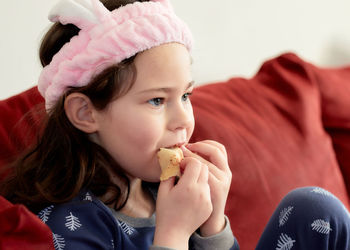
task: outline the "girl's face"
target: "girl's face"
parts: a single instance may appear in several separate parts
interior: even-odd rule
[[[98,130],[95,137],[98,143],[107,150],[131,178],[135,177],[152,182],[159,181],[161,171],[158,163],[157,154],[159,148],[179,146],[188,142],[194,129],[194,120],[192,108],[189,96],[193,89],[193,82],[191,74],[191,61],[189,53],[183,45],[175,43],[170,43],[150,49],[137,55],[134,62],[137,70],[136,82],[127,94],[112,102],[107,109],[97,114]]]

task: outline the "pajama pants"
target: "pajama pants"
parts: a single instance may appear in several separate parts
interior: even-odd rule
[[[294,190],[287,195],[278,206],[267,225],[257,245],[257,250],[306,250],[350,250],[350,214],[341,202],[331,193],[323,189],[316,187],[307,187]]]

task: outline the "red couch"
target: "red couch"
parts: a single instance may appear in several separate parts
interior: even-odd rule
[[[196,122],[196,127],[192,141],[207,139],[217,140],[226,146],[233,175],[232,183],[227,203],[226,213],[229,217],[234,234],[238,239],[242,250],[253,250],[265,225],[281,198],[292,189],[303,186],[320,186],[332,192],[342,200],[349,209],[350,173],[350,67],[336,68],[321,68],[306,62],[293,54],[285,54],[264,63],[255,76],[251,79],[233,78],[223,82],[197,87],[192,98]],[[35,87],[23,93],[0,102],[1,125],[0,130],[0,167],[17,155],[18,150],[28,143],[22,139],[29,135],[29,142],[35,134],[36,122],[40,117],[32,115],[26,116],[19,125],[15,126],[25,112],[35,105],[43,101]],[[5,216],[0,210],[0,219]],[[32,224],[39,224],[34,219]]]

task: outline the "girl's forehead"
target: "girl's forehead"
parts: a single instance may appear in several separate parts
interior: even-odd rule
[[[191,66],[191,57],[185,46],[175,43],[171,43],[152,48],[137,55],[135,59],[136,73],[136,80],[132,89],[139,91],[146,90],[150,88],[161,88],[176,87],[176,85],[181,85],[177,87],[182,87],[181,83],[187,84],[192,81]]]

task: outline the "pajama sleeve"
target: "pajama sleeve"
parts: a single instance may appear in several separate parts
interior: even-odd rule
[[[237,241],[234,236],[231,229],[229,220],[225,215],[225,219],[226,223],[224,230],[219,233],[215,235],[207,237],[203,237],[198,234],[199,233],[194,233],[191,238],[191,244],[194,246],[189,249],[195,249],[208,250],[212,249],[229,250],[239,250],[239,246]]]
[[[86,250],[93,249],[123,249],[118,246],[120,238],[120,227],[118,227],[117,222],[113,217],[113,215],[103,208],[100,202],[89,200],[78,201],[74,201],[61,205],[53,205],[46,208],[39,213],[38,217],[51,228],[53,235],[53,242],[56,249],[73,250],[82,249]]]
[[[190,250],[194,250],[198,249],[203,250],[210,250],[214,249],[227,250],[239,250],[239,246],[238,243],[233,235],[230,225],[230,223],[227,217],[225,217],[226,224],[224,230],[218,234],[208,237],[203,237],[196,233],[193,234],[190,239],[189,248]],[[176,249],[171,248],[156,246],[152,246],[148,249],[151,250],[174,250]]]

